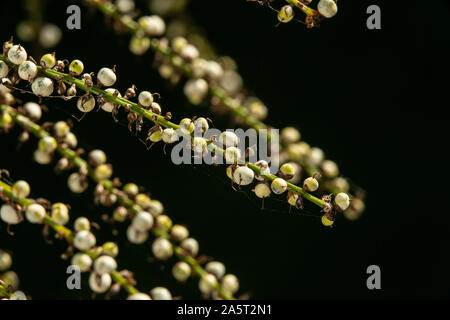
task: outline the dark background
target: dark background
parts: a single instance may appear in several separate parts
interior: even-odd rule
[[[240,277],[242,293],[249,292],[254,299],[449,299],[448,250],[449,236],[447,195],[438,189],[433,179],[441,174],[433,168],[445,146],[427,136],[435,129],[442,129],[438,120],[446,107],[449,61],[445,28],[448,22],[450,5],[444,1],[423,2],[405,1],[339,1],[339,14],[318,29],[308,30],[297,22],[275,28],[276,18],[272,11],[242,0],[195,1],[190,3],[189,12],[220,53],[234,57],[248,89],[262,99],[269,108],[268,122],[277,128],[292,124],[300,128],[304,140],[325,150],[329,158],[337,161],[343,173],[368,191],[367,209],[361,219],[354,223],[340,218],[332,229],[322,227],[319,219],[300,215],[286,214],[287,209],[261,211],[252,194],[234,192],[224,177],[224,170],[193,166],[174,166],[159,144],[148,152],[136,137],[128,132],[124,120],[118,126],[102,112],[93,112],[73,128],[82,146],[88,148],[100,147],[105,150],[118,176],[145,186],[155,198],[163,202],[174,222],[188,225],[192,235],[199,240],[201,251],[226,264],[228,271]],[[151,53],[139,58],[131,55],[127,49],[128,37],[118,37],[104,25],[103,17],[98,13],[91,14],[82,5],[83,17],[81,31],[64,31],[63,40],[56,49],[58,57],[83,59],[86,70],[95,72],[101,67],[117,64],[118,82],[116,87],[123,91],[133,83],[140,89],[147,88],[161,93],[162,110],[173,112],[175,122],[186,116],[208,114],[208,109],[191,107],[185,100],[180,88],[170,88],[151,67]],[[0,248],[13,250],[14,268],[22,282],[21,288],[35,299],[73,299],[89,297],[89,289],[69,292],[65,287],[67,262],[57,258],[65,249],[64,244],[46,245],[37,226],[24,223],[14,229],[16,237],[5,236],[5,225],[1,225]],[[72,216],[97,216],[108,210],[94,207],[90,191],[83,196],[75,196],[65,187],[67,175],[55,176],[49,166],[39,166],[30,160],[35,141],[16,152],[16,129],[12,134],[0,136],[0,167],[11,170],[14,179],[26,178],[31,184],[33,195],[73,204]],[[140,247],[130,246],[120,237],[119,266],[135,270],[139,289],[145,291],[157,285],[169,286],[173,294],[189,298],[199,298],[196,280],[181,287],[173,281],[169,271],[175,260],[164,263],[142,263],[151,252],[148,245]],[[2,41],[7,40],[25,14],[19,1],[2,1],[0,14],[2,25],[0,32]],[[75,103],[53,99],[44,101],[52,112],[44,117],[49,120],[68,118],[77,113]],[[369,4],[379,4],[382,9],[382,30],[370,31],[366,28],[366,9]],[[48,1],[47,20],[65,27],[65,1]],[[380,265],[382,273],[382,289],[370,291],[366,286],[366,268],[371,264]],[[222,118],[213,122],[216,127],[227,129],[227,120]],[[113,239],[107,226],[98,241]]]

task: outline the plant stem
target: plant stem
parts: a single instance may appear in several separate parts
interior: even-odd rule
[[[7,288],[5,288],[1,283],[0,285],[0,298],[8,298],[12,295],[8,292]]]
[[[311,16],[317,15],[318,12],[316,10],[312,9],[300,1],[298,0],[286,0],[286,2],[292,5],[297,7],[305,13],[306,15]]]
[[[136,214],[142,211],[140,207],[136,205],[134,201],[114,186],[113,181],[108,179],[98,179],[94,172],[94,170],[85,160],[80,157],[72,150],[68,148],[61,148],[59,143],[56,150],[59,154],[67,158],[78,168],[85,167],[88,171],[89,177],[94,181],[101,184],[109,191],[117,195],[120,203]],[[39,125],[35,123],[25,116],[18,114],[14,108],[4,105],[0,105],[0,111],[5,111],[9,113],[16,123],[25,129],[30,131],[34,135],[39,138],[50,135],[47,131],[43,130]],[[166,238],[172,243],[175,253],[180,260],[189,264],[196,274],[200,277],[206,273],[202,266],[193,258],[184,254],[183,249],[173,242],[168,232],[163,230],[154,228],[153,233],[157,236]],[[234,300],[235,298],[221,288],[220,284],[216,284],[216,290],[223,299],[228,300]],[[46,221],[48,224],[52,223],[56,227],[61,227],[53,223],[49,216],[50,220]],[[61,230],[57,232],[65,231],[63,226]],[[72,239],[72,236],[70,236],[70,243]],[[120,282],[120,277],[116,282]],[[113,278],[116,276],[112,273]],[[127,280],[122,277],[122,280]]]
[[[38,67],[38,73],[46,76],[55,80],[61,80],[70,85],[75,84],[77,88],[89,93],[96,95],[102,95],[103,98],[120,106],[129,106],[131,111],[143,116],[149,120],[166,128],[180,129],[179,125],[167,120],[162,116],[151,111],[145,109],[133,102],[124,98],[119,97],[115,97],[110,93],[96,86],[88,87],[85,85],[83,81],[73,77],[68,74],[50,69],[45,69],[39,66]],[[287,184],[289,190],[301,196],[322,208],[325,203],[324,201],[311,195],[303,190],[303,189],[288,182]],[[214,153],[224,155],[225,150],[212,143],[208,144],[208,150]],[[260,172],[259,167],[252,163],[246,161],[246,163],[256,174],[260,175]],[[271,174],[261,175],[263,177],[272,182],[278,176]],[[0,60],[3,60],[11,66],[13,65],[6,57],[0,54]],[[183,136],[191,138],[191,136],[187,134],[183,134],[183,130],[179,130]]]
[[[44,218],[43,222],[53,229],[57,234],[63,235],[68,244],[72,244],[74,237],[74,232],[67,227],[56,224],[52,217],[47,214]],[[0,180],[0,191],[8,197],[12,201],[25,207],[30,205],[34,203],[34,201],[30,199],[26,198],[18,198],[14,197],[11,190],[11,186],[4,182]],[[115,271],[111,273],[112,279],[119,284],[130,294],[138,293],[138,290],[128,283],[127,279],[120,275],[119,272]],[[87,254],[94,260],[100,255],[91,250],[82,251]],[[1,110],[5,106],[1,106]]]

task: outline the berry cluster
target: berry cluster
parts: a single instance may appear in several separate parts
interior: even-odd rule
[[[16,272],[9,270],[13,262],[12,257],[10,253],[1,249],[0,250],[0,300],[27,300],[27,297],[23,291],[19,290],[19,278]]]

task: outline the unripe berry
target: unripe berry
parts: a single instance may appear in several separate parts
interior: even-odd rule
[[[145,209],[146,209],[151,205],[151,201],[150,197],[146,194],[142,193],[136,195],[135,200],[136,204]]]
[[[59,121],[55,123],[53,129],[56,137],[63,137],[70,132],[70,128],[68,124],[64,121]]]
[[[187,263],[183,261],[180,261],[176,263],[172,269],[172,274],[177,281],[183,282],[187,280],[190,276],[192,273],[191,267]]]
[[[151,43],[150,39],[148,37],[134,36],[130,39],[129,49],[133,54],[138,55],[142,55],[147,52],[150,47]]]
[[[77,75],[77,76],[82,74],[84,70],[84,65],[82,61],[75,59],[77,60],[73,60],[69,65],[69,73],[74,74],[72,75]]]
[[[40,65],[45,69],[49,68],[53,68],[56,64],[56,60],[55,55],[54,53],[49,53],[42,56],[40,61]]]
[[[8,271],[1,275],[0,276],[0,280],[1,280],[8,285],[11,286],[12,290],[17,290],[19,286],[20,283],[18,275],[13,271]]]
[[[49,96],[53,93],[54,87],[53,81],[49,78],[45,77],[39,77],[35,79],[34,80],[32,84],[32,90],[35,95],[45,97]]]
[[[324,214],[321,218],[321,221],[323,225],[327,227],[331,227],[333,225],[334,221],[335,220],[331,220],[328,216],[328,214]]]
[[[271,188],[274,193],[276,194],[280,194],[284,193],[287,189],[287,183],[284,179],[280,178],[276,178],[272,181],[271,186]]]
[[[269,197],[271,193],[271,189],[267,183],[262,182],[257,184],[256,185],[254,191],[256,196],[260,198],[265,198]]]
[[[97,293],[103,293],[107,291],[110,287],[112,282],[111,276],[107,273],[100,275],[94,272],[93,271],[90,275],[89,280],[89,285],[92,291],[96,292]]]
[[[28,183],[27,182],[23,180],[19,180],[14,183],[11,189],[12,193],[12,194],[14,197],[19,199],[28,197],[30,193],[30,187]]]
[[[156,219],[156,225],[159,230],[163,230],[164,232],[168,232],[172,227],[173,223],[171,219],[171,218],[166,215],[159,215]]]
[[[241,166],[236,169],[233,174],[233,181],[238,184],[241,185],[248,185],[252,183],[254,178],[254,174],[253,170],[252,170],[246,166]]]
[[[189,232],[187,228],[185,226],[179,225],[174,225],[171,230],[171,236],[174,241],[179,242],[185,239],[189,236]]]
[[[107,255],[103,255],[99,257],[94,261],[94,268],[95,272],[101,275],[105,274],[109,274],[116,270],[117,268],[117,263],[113,257]]]
[[[138,100],[141,105],[145,107],[149,107],[154,101],[153,95],[148,91],[143,91],[139,94],[138,99]]]
[[[221,284],[223,290],[232,294],[236,293],[239,289],[239,282],[238,278],[234,275],[232,274],[228,274],[223,277]]]
[[[19,290],[18,290],[14,292],[13,292],[10,297],[9,300],[27,300],[27,298],[24,292]]]
[[[89,231],[90,229],[90,221],[85,217],[79,217],[75,220],[74,224],[74,228],[76,232],[84,230]]]
[[[303,185],[303,189],[304,187],[305,191],[309,191],[311,192],[316,191],[319,187],[319,182],[314,177],[310,177],[306,179],[305,178]]]
[[[289,5],[286,5],[282,7],[278,13],[278,20],[282,23],[287,23],[291,21],[294,17],[294,12],[293,7]]]
[[[289,180],[293,178],[296,172],[294,165],[290,163],[284,163],[280,168],[279,173],[280,177],[285,178],[283,179]]]
[[[112,69],[104,67],[100,69],[97,75],[97,79],[100,84],[104,86],[109,87],[113,85],[116,82],[117,78],[116,74],[115,73]]]
[[[141,231],[136,229],[132,226],[130,225],[127,230],[127,240],[134,244],[142,244],[147,240],[149,235],[148,232],[149,231]]]
[[[150,292],[150,294],[153,300],[172,300],[172,296],[170,292],[167,288],[161,287],[154,287]]]
[[[73,256],[71,260],[71,264],[74,265],[78,266],[80,269],[80,271],[84,272],[89,271],[92,265],[92,258],[87,254],[78,252]]]
[[[134,198],[139,192],[139,188],[136,184],[132,183],[128,183],[123,187],[123,191],[127,194],[128,197]]]
[[[320,14],[326,18],[331,18],[335,15],[337,14],[338,9],[335,1],[331,0],[320,0],[318,4],[317,8]]]
[[[350,200],[349,196],[345,193],[338,193],[334,199],[335,204],[337,204],[340,209],[340,210],[344,211],[348,208],[350,204]]]
[[[26,217],[29,222],[34,223],[42,223],[43,220],[46,215],[46,211],[44,207],[41,205],[36,203],[32,203],[34,204],[29,205],[26,210]]]
[[[51,153],[55,151],[58,145],[56,139],[51,136],[46,136],[42,138],[41,139],[38,145],[40,150],[45,151],[43,152]]]
[[[114,242],[105,242],[102,247],[103,249],[103,253],[114,258],[115,257],[117,256],[119,252],[119,248],[117,244]]]
[[[27,57],[27,53],[25,49],[19,45],[14,45],[8,50],[8,54],[7,55],[9,60],[14,64],[19,65],[26,61],[28,56]]]
[[[83,230],[76,233],[73,242],[74,245],[78,250],[83,251],[90,249],[95,246],[96,242],[96,238],[95,237],[91,232],[86,230]]]
[[[189,134],[193,132],[195,128],[195,126],[191,119],[187,118],[185,118],[181,120],[179,124],[182,131],[185,133]]]
[[[183,49],[188,43],[188,42],[184,37],[178,36],[179,37],[175,37],[172,41],[172,46],[173,50],[177,53],[180,53]]]
[[[101,164],[95,168],[95,176],[99,179],[101,180],[108,179],[112,176],[113,172],[112,166],[109,164]]]
[[[26,61],[21,64],[20,65],[18,69],[18,74],[20,78],[24,80],[29,81],[35,78],[38,72],[37,66],[32,62],[30,61]]]
[[[310,145],[305,142],[295,142],[297,143],[292,143],[288,145],[287,150],[289,156],[291,160],[301,160],[304,156],[308,154],[310,150]]]
[[[199,288],[202,293],[207,294],[211,293],[215,288],[217,284],[218,283],[216,278],[213,274],[207,273],[201,276],[199,283]]]
[[[152,245],[152,251],[155,257],[160,260],[166,260],[170,258],[173,254],[173,249],[172,245],[169,240],[160,237],[155,240]]]

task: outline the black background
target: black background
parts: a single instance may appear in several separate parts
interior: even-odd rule
[[[438,123],[447,102],[449,59],[445,29],[450,7],[446,1],[421,2],[407,1],[339,1],[339,14],[316,30],[308,30],[297,22],[275,28],[276,18],[272,11],[242,0],[194,1],[189,5],[189,12],[220,53],[235,57],[248,89],[260,97],[269,107],[269,123],[278,128],[293,124],[301,129],[304,140],[325,150],[329,158],[336,160],[344,174],[363,187],[368,193],[366,213],[355,223],[340,218],[332,229],[322,228],[319,219],[278,211],[261,211],[251,194],[233,192],[224,176],[224,170],[193,166],[174,166],[159,144],[148,152],[136,137],[128,132],[125,121],[118,125],[102,112],[93,112],[74,128],[82,146],[88,148],[101,147],[108,155],[117,176],[145,186],[155,198],[163,202],[167,212],[175,222],[188,225],[192,235],[199,240],[201,251],[225,263],[229,272],[235,273],[241,281],[241,293],[249,292],[254,299],[432,299],[449,297],[448,254],[449,237],[447,196],[445,190],[439,191],[433,179],[441,174],[433,168],[446,145],[435,143],[440,135],[427,138],[433,129],[443,129]],[[128,37],[118,37],[104,25],[103,17],[98,13],[92,14],[82,5],[83,18],[81,31],[64,30],[64,38],[56,50],[58,57],[83,59],[87,70],[96,71],[103,66],[117,65],[118,82],[116,87],[123,92],[130,84],[160,92],[163,110],[172,112],[175,122],[186,116],[209,114],[206,108],[193,107],[186,102],[180,88],[170,88],[151,67],[151,53],[138,59],[127,50]],[[89,290],[68,291],[65,286],[67,262],[57,258],[64,250],[64,245],[45,245],[38,227],[25,223],[15,228],[16,237],[5,236],[5,224],[1,226],[0,247],[14,251],[14,269],[20,276],[23,290],[35,299],[76,299],[89,297]],[[15,179],[25,178],[31,183],[33,195],[73,204],[72,217],[84,215],[98,218],[105,209],[93,207],[91,193],[76,197],[65,188],[66,175],[56,177],[49,166],[39,166],[30,160],[35,141],[16,152],[15,132],[0,136],[0,167],[9,169]],[[173,294],[189,298],[199,298],[194,279],[184,286],[176,284],[168,272],[175,261],[143,263],[150,252],[149,245],[138,248],[130,246],[120,237],[121,252],[118,258],[119,265],[135,271],[139,289],[145,291],[157,285],[169,286]],[[1,39],[7,40],[24,14],[19,1],[1,1]],[[75,102],[45,100],[51,111],[45,118],[49,120],[69,118],[76,113]],[[66,1],[47,1],[46,18],[64,28]],[[379,4],[382,10],[382,30],[370,31],[366,28],[366,9],[369,4]],[[369,291],[366,286],[366,268],[371,264],[380,265],[382,273],[382,290]],[[227,129],[227,119],[220,118],[213,123],[218,128]],[[98,241],[113,239],[107,226]]]

